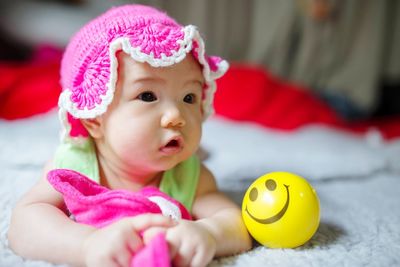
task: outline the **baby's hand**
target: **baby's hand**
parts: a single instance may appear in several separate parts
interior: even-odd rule
[[[121,267],[126,267],[130,266],[132,255],[143,246],[143,242],[138,233],[152,227],[163,227],[168,228],[177,224],[170,218],[156,214],[145,214],[134,217],[123,219],[108,226],[97,230],[87,237],[83,243],[83,255],[86,266],[91,267],[112,267],[116,266]]]
[[[177,226],[166,229],[166,238],[169,244],[171,257],[175,267],[184,267],[182,266],[199,267],[206,266],[213,258],[216,252],[216,241],[214,237],[205,226],[201,225],[198,221],[193,221],[181,220]]]

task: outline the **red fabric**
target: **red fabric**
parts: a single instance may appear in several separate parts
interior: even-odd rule
[[[225,76],[218,80],[218,89],[216,93],[214,102],[216,113],[234,120],[255,122],[267,127],[276,128],[286,130],[292,130],[311,123],[328,125],[357,133],[364,133],[372,127],[380,131],[385,139],[400,137],[400,116],[369,121],[347,124],[326,104],[298,85],[292,84],[274,77],[261,67],[248,65],[233,64]],[[0,118],[11,119],[25,118],[40,113],[45,113],[56,106],[61,89],[59,83],[59,71],[61,55],[61,51],[47,47],[41,47],[36,53],[31,61],[22,63],[0,63]]]
[[[59,73],[61,55],[61,51],[48,47],[42,47],[37,50],[32,59],[28,62],[15,63],[5,62],[0,62],[0,118],[8,119],[10,120],[28,117],[39,113],[43,113],[48,111],[56,106],[61,89],[59,83],[60,78]]]
[[[372,128],[374,128],[380,132],[384,138],[390,140],[390,139],[399,138],[400,136],[400,115],[396,115],[398,116],[394,116],[386,118],[374,119],[375,120],[357,122],[346,126],[345,129],[355,132],[359,133],[363,133],[367,131]]]
[[[218,87],[215,97],[214,106],[217,114],[234,120],[243,121],[252,121],[267,127],[285,130],[292,130],[304,125],[311,124],[322,124],[357,133],[365,133],[369,128],[374,127],[382,132],[383,137],[388,139],[400,136],[400,117],[391,118],[387,118],[379,120],[360,122],[349,124],[340,118],[329,106],[300,86],[283,81],[270,74],[263,68],[256,66],[233,64],[225,76],[217,81]]]

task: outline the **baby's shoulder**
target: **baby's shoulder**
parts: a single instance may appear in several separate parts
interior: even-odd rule
[[[58,207],[64,207],[64,201],[60,193],[57,192],[50,184],[47,179],[47,175],[50,170],[54,169],[54,163],[53,158],[45,163],[42,173],[38,180],[25,194],[18,203],[18,205],[26,205],[42,203],[49,204]]]
[[[217,186],[215,178],[212,172],[202,163],[200,163],[200,169],[198,185],[196,196],[202,195],[208,193],[217,191]]]

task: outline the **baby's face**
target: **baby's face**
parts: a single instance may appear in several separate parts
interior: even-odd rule
[[[190,156],[197,150],[200,140],[203,115],[201,105],[204,80],[200,65],[190,54],[179,63],[169,67],[154,68],[146,63],[138,63],[129,56],[121,52],[118,56],[119,67],[117,84],[114,99],[107,111],[101,118],[101,130],[103,134],[103,139],[100,143],[102,152],[108,154],[114,162],[119,164],[124,168],[131,168],[137,171],[159,171],[169,169]]]

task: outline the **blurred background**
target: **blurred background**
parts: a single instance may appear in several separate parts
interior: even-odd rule
[[[31,59],[37,48],[44,46],[62,50],[74,32],[89,20],[114,5],[136,2],[156,6],[166,11],[180,23],[197,25],[205,38],[208,53],[222,56],[230,61],[260,65],[278,77],[300,85],[325,102],[344,118],[350,121],[396,114],[400,114],[400,2],[396,0],[220,0],[161,0],[135,1],[113,0],[20,0],[8,1],[2,0],[0,4],[0,60],[3,67],[9,62],[23,62]],[[0,102],[5,103],[1,88],[0,77]]]

